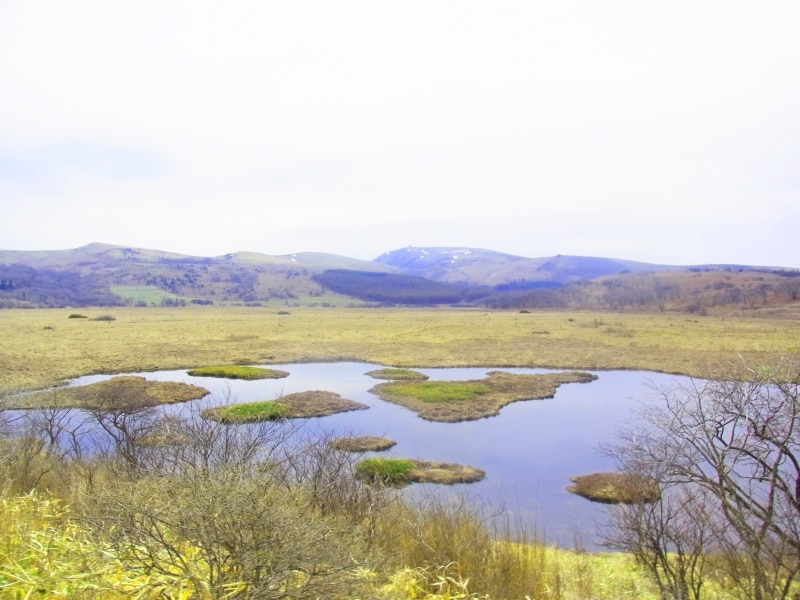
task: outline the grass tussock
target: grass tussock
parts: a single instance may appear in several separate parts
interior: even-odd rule
[[[400,458],[380,458],[374,457],[359,461],[356,466],[356,475],[363,480],[373,483],[379,483],[385,485],[398,486],[407,485],[409,482],[409,474],[415,465],[414,461],[410,459]]]
[[[384,400],[400,404],[415,411],[425,420],[451,422],[477,419],[498,414],[500,409],[511,402],[552,397],[561,384],[575,382],[590,382],[598,377],[591,374],[577,371],[545,374],[515,374],[493,370],[485,379],[464,381],[394,381],[379,384],[370,389]]]
[[[657,483],[635,474],[616,472],[599,472],[590,474],[569,477],[572,484],[565,489],[570,492],[595,502],[610,504],[630,504],[644,502],[655,502],[660,496],[660,491]]]
[[[371,457],[360,461],[356,465],[356,474],[362,479],[369,482],[396,487],[400,487],[413,483],[431,483],[451,485],[459,483],[472,483],[482,480],[485,476],[485,472],[477,467],[437,461],[428,461],[400,458]]]
[[[286,415],[286,409],[284,405],[275,401],[262,401],[258,402],[254,402],[235,404],[225,406],[206,409],[201,413],[204,418],[218,421],[227,424],[236,424],[251,423],[265,421],[271,421],[283,419]]]
[[[332,448],[343,451],[356,453],[385,451],[396,445],[396,441],[388,438],[375,436],[357,436],[353,437],[341,437],[330,440],[329,444]]]
[[[391,368],[382,368],[384,369],[372,370],[365,374],[376,379],[397,380],[412,380],[417,381],[429,379],[429,376],[417,371],[411,369]]]
[[[288,377],[289,373],[281,370],[249,366],[233,365],[225,366],[208,366],[191,369],[187,371],[187,375],[199,377],[211,377],[248,380],[273,379]]]
[[[6,401],[6,407],[19,409],[42,408],[124,409],[142,408],[201,399],[210,393],[206,388],[181,382],[157,381],[150,381],[138,376],[121,376],[83,386],[65,387],[18,396],[9,397]]]
[[[204,418],[215,420],[227,424],[238,424],[277,420],[288,418],[302,418],[321,417],[348,411],[369,409],[367,405],[343,397],[337,393],[326,391],[309,391],[285,395],[274,401],[263,401],[232,404],[205,409],[202,414]]]

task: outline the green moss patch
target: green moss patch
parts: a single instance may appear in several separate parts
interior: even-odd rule
[[[248,423],[289,418],[305,418],[326,416],[342,412],[368,409],[367,405],[341,397],[339,394],[327,391],[308,391],[286,395],[277,400],[232,404],[204,410],[201,414],[204,418],[215,420],[228,424]]]
[[[254,402],[235,404],[212,408],[204,410],[201,414],[203,418],[214,420],[227,424],[237,424],[279,420],[285,417],[286,413],[285,406],[275,401],[260,401]]]
[[[661,496],[657,483],[640,475],[616,472],[599,472],[590,474],[570,477],[572,484],[565,489],[570,492],[596,502],[608,504],[629,504],[645,502],[654,502]]]
[[[10,398],[6,402],[6,408],[26,409],[47,407],[97,409],[133,409],[188,401],[202,398],[210,393],[206,388],[181,382],[150,381],[138,376],[122,376],[84,386],[66,387]]]
[[[482,382],[474,381],[428,381],[417,383],[398,383],[391,386],[391,394],[400,397],[412,397],[423,403],[448,403],[454,401],[469,401],[474,400],[478,397],[489,392],[489,387]]]
[[[482,480],[485,476],[485,472],[475,467],[436,461],[427,461],[399,458],[379,458],[375,457],[365,459],[356,464],[356,476],[370,482],[395,487],[400,487],[413,483],[434,483],[451,485],[458,483],[470,483]]]
[[[230,365],[226,366],[207,366],[188,370],[187,374],[191,376],[250,380],[269,379],[275,379],[287,377],[289,373],[281,370],[247,366]]]
[[[392,368],[385,368],[367,372],[366,375],[370,376],[376,379],[395,380],[426,380],[430,377],[422,373],[410,369]]]
[[[476,419],[496,415],[503,406],[515,401],[551,398],[562,383],[581,383],[596,380],[596,376],[589,373],[575,371],[541,374],[515,374],[499,371],[491,371],[485,379],[461,381],[393,381],[378,384],[369,390],[384,400],[402,405],[418,413],[421,418],[432,421],[453,422]]]
[[[410,483],[409,475],[415,464],[413,460],[401,458],[369,458],[359,461],[356,465],[356,473],[358,477],[367,481],[384,485],[396,486],[398,485],[402,486]]]
[[[332,448],[348,452],[354,452],[385,451],[397,444],[395,441],[388,438],[373,436],[360,436],[356,437],[344,437],[331,440],[329,444]]]

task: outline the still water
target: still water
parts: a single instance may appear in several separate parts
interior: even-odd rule
[[[460,493],[493,509],[500,509],[533,528],[550,542],[571,547],[577,543],[588,548],[596,548],[598,533],[604,521],[604,508],[565,491],[571,475],[614,469],[613,461],[599,452],[599,445],[614,441],[617,431],[631,421],[642,402],[652,402],[652,388],[678,384],[680,377],[649,372],[621,371],[594,371],[599,378],[591,383],[562,385],[551,399],[515,402],[503,408],[498,416],[460,423],[427,422],[406,408],[383,401],[367,390],[379,382],[365,374],[382,366],[357,362],[263,365],[290,372],[285,379],[248,381],[188,376],[184,370],[134,374],[153,380],[184,381],[205,387],[213,394],[199,402],[244,402],[276,399],[285,394],[313,390],[327,390],[368,405],[369,409],[307,420],[308,426],[338,435],[376,435],[391,438],[398,444],[383,455],[462,463],[479,467],[487,473],[482,482],[452,486],[412,486],[413,492]],[[495,368],[419,368],[432,379],[457,380],[482,378]],[[85,385],[111,376],[89,376],[73,380],[70,385]],[[502,368],[512,373],[545,373],[544,369]],[[166,410],[181,410],[180,404]]]

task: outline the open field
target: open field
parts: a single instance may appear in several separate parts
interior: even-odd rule
[[[799,320],[605,312],[539,312],[493,311],[476,309],[346,308],[293,308],[288,312],[266,308],[207,306],[178,308],[115,308],[81,309],[89,319],[68,319],[71,309],[1,310],[0,317],[0,392],[49,386],[73,377],[93,373],[115,373],[195,367],[212,364],[274,364],[295,362],[357,360],[397,367],[470,366],[506,367],[515,366],[572,369],[639,369],[698,375],[706,374],[709,366],[743,357],[756,361],[777,354],[800,353],[800,324]],[[114,321],[90,320],[111,313]]]

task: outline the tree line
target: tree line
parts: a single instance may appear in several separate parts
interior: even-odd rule
[[[342,269],[334,269],[312,276],[313,280],[333,292],[373,302],[395,304],[420,305],[455,304],[473,301],[487,294],[486,288],[478,288],[434,281],[416,276],[358,271]]]

